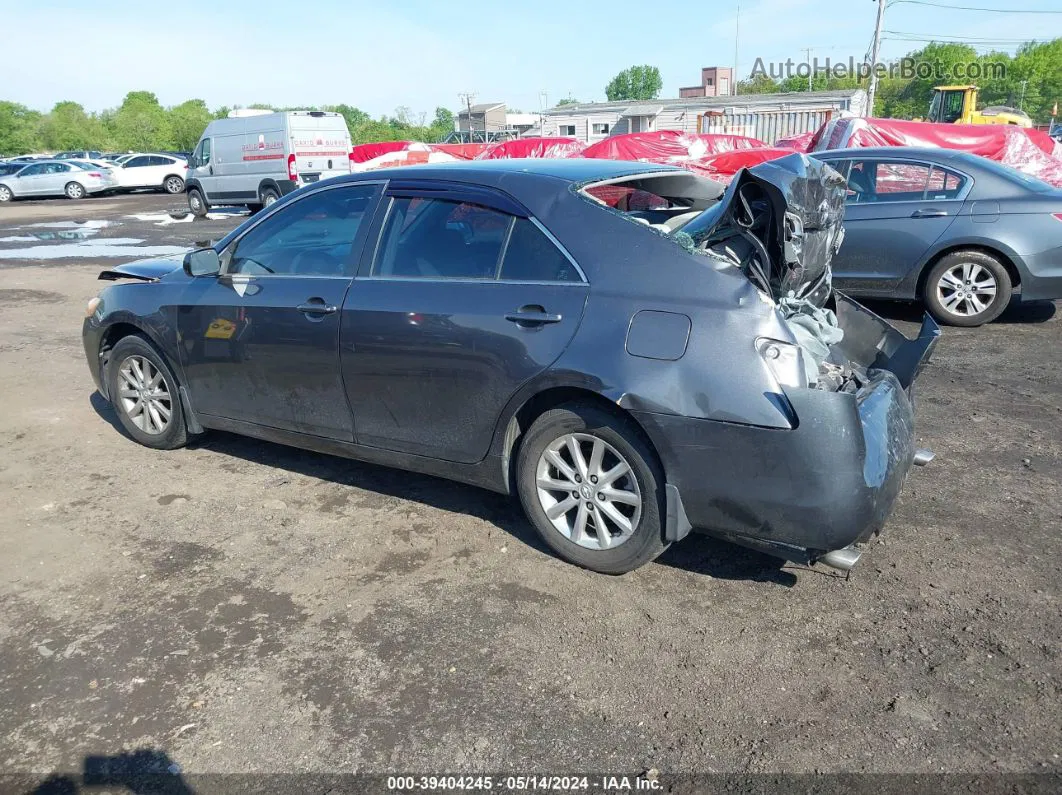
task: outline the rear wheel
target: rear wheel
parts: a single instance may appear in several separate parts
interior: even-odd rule
[[[188,203],[190,211],[197,217],[205,217],[209,211],[209,207],[200,190],[196,188],[192,188],[188,190]]]
[[[260,198],[262,206],[267,208],[279,199],[279,194],[275,189],[267,187],[262,190],[260,194]]]
[[[923,297],[930,312],[939,322],[955,326],[976,327],[992,321],[1002,313],[1010,301],[1012,290],[1012,282],[1006,269],[997,258],[985,252],[976,250],[961,250],[946,255],[932,268],[926,278]]]
[[[517,486],[526,514],[545,542],[564,559],[589,569],[610,574],[623,574],[654,560],[667,546],[663,539],[664,501],[663,474],[654,452],[630,422],[590,405],[574,402],[545,413],[532,424],[521,443],[517,461]]]
[[[5,202],[9,202],[14,198],[13,194],[9,188],[4,185],[0,185],[0,203]]]
[[[66,184],[64,192],[67,198],[74,200],[78,200],[84,198],[86,192],[84,187],[80,183],[73,181]]]
[[[111,351],[108,364],[108,394],[123,427],[139,444],[158,449],[173,449],[185,446],[187,439],[187,431],[176,380],[170,368],[151,344],[139,336],[129,336],[120,340]]]
[[[174,175],[170,175],[164,180],[163,189],[170,194],[178,194],[184,192],[185,188],[185,182],[180,176]]]

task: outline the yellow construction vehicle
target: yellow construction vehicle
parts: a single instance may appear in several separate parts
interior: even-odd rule
[[[974,85],[935,86],[927,121],[939,123],[1014,125],[1031,129],[1033,125],[1031,118],[1021,110],[1004,106],[991,106],[977,111],[978,87]]]

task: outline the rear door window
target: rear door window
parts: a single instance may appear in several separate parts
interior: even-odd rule
[[[543,232],[530,219],[516,218],[514,223],[505,252],[501,272],[501,279],[509,281],[576,282],[581,281],[581,276],[573,264]]]
[[[388,277],[437,279],[495,279],[503,246],[509,230],[511,216],[476,204],[438,199],[395,197],[392,201],[378,249],[373,275]]]

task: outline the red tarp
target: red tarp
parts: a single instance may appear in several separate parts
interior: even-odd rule
[[[574,138],[566,137],[525,137],[492,144],[476,156],[476,159],[541,158],[565,158],[575,156],[585,149],[585,145]]]
[[[699,174],[727,184],[739,170],[743,168],[750,168],[763,162],[794,154],[794,150],[786,148],[772,147],[763,147],[755,149],[737,150],[713,155],[679,164]]]
[[[388,141],[386,142],[377,142],[361,144],[353,146],[351,158],[354,163],[363,163],[376,158],[384,154],[408,149],[412,142],[408,141]]]
[[[985,157],[1041,179],[1057,187],[1062,187],[1062,147],[1042,131],[1009,125],[972,125],[938,124],[887,119],[842,118],[827,122],[815,135],[810,152],[830,149],[889,146],[937,147],[964,151]]]
[[[736,135],[694,135],[672,130],[659,131],[611,136],[587,147],[580,156],[590,158],[641,161],[655,163],[680,163],[685,160],[701,158],[707,155],[740,149],[749,149],[767,146],[760,140]]]
[[[425,144],[434,151],[447,153],[458,159],[465,160],[469,160],[476,159],[484,150],[488,148],[488,144],[482,143],[457,143],[453,144]]]
[[[815,132],[808,132],[779,139],[774,143],[774,147],[779,148],[785,148],[804,153],[808,152],[812,142],[816,134]]]

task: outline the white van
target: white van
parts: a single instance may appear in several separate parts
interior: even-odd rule
[[[316,111],[259,112],[243,110],[232,112],[228,118],[212,121],[203,133],[189,162],[186,184],[189,207],[194,214],[203,217],[215,205],[244,205],[255,211],[303,185],[351,172],[351,135],[340,113]]]

